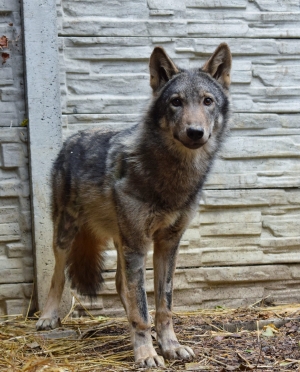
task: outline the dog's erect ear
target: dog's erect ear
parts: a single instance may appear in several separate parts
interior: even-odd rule
[[[231,54],[229,47],[226,43],[221,43],[217,48],[213,54],[201,69],[209,74],[221,84],[224,88],[229,89],[231,79],[230,76],[232,59]]]
[[[150,84],[152,88],[154,93],[158,90],[171,79],[173,75],[177,74],[180,71],[168,56],[165,51],[162,47],[155,47],[150,57],[149,70],[150,68]]]

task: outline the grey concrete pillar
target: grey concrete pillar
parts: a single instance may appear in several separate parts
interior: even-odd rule
[[[35,256],[35,266],[36,280],[35,284],[38,309],[42,308],[49,290],[53,267],[54,259],[52,251],[52,225],[50,217],[50,189],[49,185],[52,162],[59,150],[62,141],[59,69],[56,15],[56,0],[51,0],[23,0],[23,21],[25,44],[25,64],[27,104],[27,112],[29,123],[30,162],[31,182],[31,191],[33,226],[33,237]],[[65,301],[65,306],[69,306]]]

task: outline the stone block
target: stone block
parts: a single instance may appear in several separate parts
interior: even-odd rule
[[[182,238],[182,240],[193,241],[199,241],[200,237],[200,233],[198,228],[193,228],[195,229],[190,228],[186,230]]]
[[[1,113],[1,126],[4,127],[14,127],[18,125],[19,125],[19,117],[18,113],[14,112],[16,113]]]
[[[23,93],[24,95],[23,89],[11,88],[2,88],[4,89],[0,89],[0,96],[2,101],[5,102],[14,102],[18,101],[19,105],[22,103],[20,102],[23,98]]]
[[[1,145],[2,159],[3,163],[3,167],[7,168],[18,167],[24,164],[24,154],[23,149],[21,144],[15,143],[6,143]]]
[[[249,31],[248,25],[243,21],[238,20],[234,21],[224,21],[221,23],[211,23],[210,21],[204,22],[202,21],[203,28],[200,32],[199,21],[197,24],[197,20],[188,21],[188,26],[187,31],[190,36],[198,35],[203,37],[205,34],[209,37],[217,37],[221,34],[230,35],[233,37],[239,37],[246,36]]]
[[[269,57],[279,54],[279,50],[280,44],[278,45],[275,40],[271,39],[251,39],[235,38],[231,40],[227,40],[223,38],[223,41],[227,41],[230,47],[231,51],[234,56],[251,56],[264,55]],[[201,55],[210,55],[214,50],[216,45],[218,45],[221,41],[220,39],[206,38],[197,38],[194,42],[194,52]],[[283,42],[284,47],[287,43]]]
[[[20,214],[20,229],[23,231],[31,231],[31,212],[29,211],[22,211]],[[28,196],[29,194],[29,193],[27,194]],[[24,194],[26,195],[26,193]]]
[[[11,283],[22,283],[24,280],[23,267],[23,263],[21,258],[12,258],[0,257],[0,283],[6,284]]]
[[[18,134],[20,141],[27,144],[28,140],[28,133],[27,129],[22,129],[24,128],[20,129],[19,127]],[[26,154],[26,156],[28,156],[27,152],[27,148],[24,148],[23,146],[24,151]]]
[[[12,300],[7,300],[5,301],[6,309],[6,314],[9,315],[22,315],[26,313],[26,306],[27,302],[23,299],[10,299]]]
[[[32,283],[23,283],[22,285],[23,293],[25,298],[30,299],[33,295],[34,288],[34,284]]]
[[[209,210],[199,214],[199,221],[202,226],[206,224],[227,223],[230,221],[232,223],[238,223],[242,221],[245,223],[259,223],[262,219],[260,211],[243,211],[235,210],[233,211],[225,209],[217,213]]]
[[[259,245],[264,251],[269,252],[273,252],[275,251],[282,252],[286,249],[289,251],[296,251],[298,248],[300,244],[300,236],[296,236],[291,238],[291,237],[280,238],[279,236],[278,238],[272,237],[264,237],[260,240]]]
[[[174,308],[179,307],[186,308],[184,309],[199,307],[197,308],[202,307],[202,305],[204,298],[203,293],[203,289],[199,288],[195,288],[191,289],[179,290],[175,289],[173,299],[174,304]],[[153,306],[154,308],[154,303]]]
[[[4,243],[0,244],[0,256],[4,256],[6,253],[6,249],[4,244],[2,244]]]
[[[278,3],[274,3],[274,1],[270,0],[254,0],[261,11],[285,12],[298,11],[299,9],[299,5],[297,1],[298,0],[289,0],[282,2]]]
[[[223,286],[215,287],[208,287],[203,290],[202,295],[202,301],[209,300],[217,300],[217,301],[238,299],[257,298],[255,299],[263,298],[264,294],[264,288],[261,286],[255,286],[251,285],[247,286],[239,286],[235,285],[230,287]]]
[[[284,190],[281,189],[277,190],[266,190],[262,189],[258,190],[253,189],[251,190],[223,190],[221,194],[219,190],[204,190],[202,194],[202,200],[201,204],[205,204],[207,206],[219,206],[224,208],[227,206],[259,206],[282,205],[287,205],[287,196]]]
[[[3,66],[0,71],[0,86],[11,86],[13,83],[14,82],[13,77],[13,71],[11,67],[7,67]]]
[[[67,101],[67,109],[66,113],[78,114],[94,113],[96,114],[100,112],[108,114],[118,113],[119,114],[123,113],[127,114],[131,114],[137,111],[141,112],[149,101],[148,97],[140,95],[138,96],[121,96],[109,96],[96,98],[93,94],[93,96],[85,100],[80,97],[72,98]]]
[[[26,267],[26,265],[23,269],[23,282],[33,282],[35,279],[34,274],[34,270],[33,265],[30,267]],[[49,288],[48,289],[49,291]]]
[[[234,223],[230,222],[226,223],[218,223],[210,225],[204,225],[200,226],[200,232],[201,236],[212,236],[219,235],[226,236],[231,235],[235,236],[240,235],[260,235],[262,231],[262,222],[254,223],[249,223],[244,221],[240,223]]]
[[[9,180],[3,179],[5,180],[0,180],[0,197],[16,197],[21,196],[22,190],[22,186],[21,182],[17,179],[7,179]]]
[[[23,257],[26,250],[26,247],[21,243],[11,243],[6,245],[6,253],[8,258],[14,258]]]
[[[108,94],[114,96],[127,96],[141,94],[148,91],[150,92],[148,74],[127,74],[121,77],[117,75],[115,76],[97,76],[81,74],[73,74],[67,73],[67,83],[68,91],[75,95],[93,95],[96,91],[98,95],[102,94],[106,95]]]
[[[28,164],[25,164],[25,166],[22,166],[18,168],[18,174],[21,181],[26,183],[28,184],[29,179],[29,175]]]
[[[268,216],[264,217],[263,222],[263,227],[267,228],[271,230],[274,236],[279,237],[292,237],[296,236],[300,234],[299,230],[300,224],[300,214],[290,214],[288,215]]]
[[[0,224],[0,241],[3,241],[16,240],[20,238],[20,233],[19,224],[17,223],[6,223],[8,224],[3,223],[5,224]]]
[[[225,298],[216,300],[212,299],[206,299],[202,302],[200,310],[201,309],[210,309],[215,308],[219,306],[226,308],[237,309],[235,308],[247,307],[257,302],[256,291],[253,291],[248,293],[249,297],[239,298]],[[193,307],[192,309],[196,310],[197,308]]]
[[[20,209],[23,210],[30,210],[30,208],[31,206],[29,197],[21,197],[19,200]]]
[[[19,212],[17,207],[5,206],[7,207],[0,207],[0,224],[7,223],[17,223],[19,218]]]
[[[245,9],[247,6],[247,1],[245,0],[235,0],[231,1],[227,0],[219,0],[212,2],[208,0],[186,0],[186,6],[188,7],[210,9],[221,8],[225,10],[227,8],[231,9],[234,8],[234,9],[238,8]]]
[[[14,284],[0,284],[0,301],[2,301],[6,299],[16,298],[18,299],[22,299],[23,297],[22,283],[16,283]]]
[[[263,262],[264,253],[258,249],[254,248],[231,247],[227,249],[221,248],[216,248],[206,249],[202,251],[201,256],[201,261],[203,265],[210,266],[216,266],[245,264],[258,264]]]
[[[265,86],[273,86],[278,87],[278,85],[289,86],[289,87],[294,86],[298,87],[300,82],[300,77],[299,68],[300,66],[272,65],[266,66],[262,65],[258,65],[253,67],[253,76],[258,78],[262,81]]]
[[[4,12],[6,11],[7,12],[17,11],[17,13],[20,9],[19,6],[20,8],[19,2],[16,0],[3,0],[0,5],[0,10]]]
[[[24,257],[23,262],[23,266],[26,267],[32,267],[33,265],[33,257]]]
[[[290,270],[288,266],[280,265],[258,265],[256,266],[225,267],[213,268],[206,268],[202,269],[204,272],[204,280],[210,283],[220,283],[224,284],[226,283],[253,282],[288,280],[292,279]],[[197,273],[194,268],[194,272],[190,272],[189,281],[197,280]]]
[[[147,2],[143,0],[125,0],[120,3],[108,2],[105,3],[105,13],[111,17],[116,18],[129,18],[129,14],[132,18],[138,17],[142,20],[148,12]],[[104,7],[99,7],[99,4],[95,1],[76,1],[75,3],[72,1],[66,1],[64,8],[64,14],[76,17],[94,16],[98,15],[103,16]]]
[[[18,128],[10,127],[12,128],[2,128],[1,132],[0,133],[0,143],[4,143],[19,142],[19,134],[21,130]]]
[[[291,274],[293,279],[300,279],[300,264],[296,265],[290,265]]]
[[[274,139],[261,137],[256,139],[255,141],[251,141],[247,138],[236,137],[232,137],[228,139],[225,147],[222,152],[222,158],[227,159],[231,159],[248,158],[251,153],[251,158],[270,158],[293,157],[299,155],[300,144],[299,144],[300,136],[292,136],[291,138],[277,137],[276,140],[276,147],[274,147]]]
[[[283,290],[279,291],[273,290],[269,290],[271,291],[266,290],[266,296],[271,295],[275,300],[277,304],[287,305],[293,303],[299,303],[300,301],[300,296],[299,291],[296,290],[288,287]],[[299,282],[295,285],[299,286]]]

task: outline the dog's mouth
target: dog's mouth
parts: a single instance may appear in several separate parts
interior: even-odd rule
[[[210,137],[205,141],[203,141],[203,138],[197,141],[193,141],[189,139],[188,138],[183,140],[179,138],[180,137],[176,134],[174,134],[174,139],[178,141],[187,148],[192,149],[198,149],[205,145]]]
[[[205,144],[193,143],[185,143],[181,142],[184,146],[190,149],[198,149],[204,145]]]

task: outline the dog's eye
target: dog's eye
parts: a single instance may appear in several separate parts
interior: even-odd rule
[[[204,98],[204,105],[209,106],[213,103],[213,102],[212,98],[208,97]]]
[[[183,106],[182,105],[182,101],[178,98],[174,98],[171,102],[171,104],[175,107]]]

